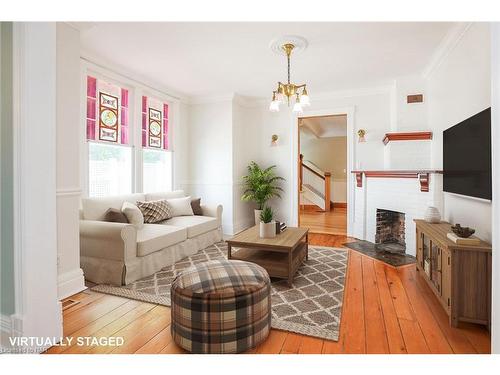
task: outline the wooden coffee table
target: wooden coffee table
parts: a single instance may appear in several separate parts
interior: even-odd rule
[[[228,259],[236,259],[255,263],[265,268],[271,277],[282,278],[287,279],[289,287],[291,287],[294,274],[303,262],[308,259],[308,229],[304,228],[288,228],[283,232],[272,238],[260,238],[259,233],[259,226],[255,226],[238,234],[231,239],[227,240],[228,248]],[[233,247],[239,248],[232,253]]]

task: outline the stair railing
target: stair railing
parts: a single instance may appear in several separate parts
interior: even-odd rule
[[[299,188],[302,192],[303,182],[303,172],[304,168],[311,172],[315,175],[320,178],[324,181],[324,201],[325,211],[330,211],[331,207],[331,173],[322,171],[313,163],[309,161],[304,161],[303,154],[299,154]],[[307,165],[306,162],[311,164],[315,166],[318,170],[316,170]]]

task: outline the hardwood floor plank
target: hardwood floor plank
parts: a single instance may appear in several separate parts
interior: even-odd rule
[[[464,328],[464,333],[468,339],[470,343],[474,346],[475,350],[480,354],[491,354],[491,340],[490,336],[488,332],[484,327],[472,324],[465,323],[461,323],[460,326]]]
[[[307,336],[302,339],[298,354],[321,354],[323,346],[324,340],[318,338]]]
[[[116,333],[122,329],[135,322],[140,322],[143,317],[157,306],[152,304],[146,303],[141,303],[140,305],[116,320],[101,329],[93,334],[92,336],[99,338],[101,337],[118,336]],[[94,350],[94,346],[88,345],[90,346],[74,346],[63,352],[66,354],[71,354],[86,353],[90,352]],[[140,326],[138,329],[140,330]]]
[[[389,288],[392,298],[397,317],[408,321],[416,321],[409,301],[396,269],[388,267],[384,267]]]
[[[71,297],[79,301],[79,303],[63,311],[63,317],[69,316],[72,313],[80,309],[85,307],[90,304],[98,303],[97,301],[105,296],[105,294],[99,293],[94,292],[89,290],[85,290]]]
[[[127,298],[105,295],[103,298],[99,299],[99,303],[91,303],[80,309],[71,313],[65,317],[65,323],[63,329],[64,336],[67,336],[82,328],[106,314],[129,301]]]
[[[405,343],[406,349],[409,354],[430,354],[430,351],[428,347],[422,332],[418,323],[413,320],[399,319],[399,322]]]
[[[349,260],[348,271],[344,301],[345,305],[345,316],[343,316],[341,324],[344,324],[344,329],[341,330],[339,339],[342,353],[366,353],[365,338],[365,319],[364,314],[363,289],[361,255],[350,251]]]
[[[397,354],[403,354],[407,353],[396,312],[393,303],[393,299],[390,292],[386,277],[385,266],[382,262],[374,262],[375,275],[376,275],[380,300],[386,331],[387,340],[390,353]]]
[[[377,281],[374,269],[374,263],[372,259],[364,256],[362,258],[363,280],[364,312],[364,316],[370,318],[365,320],[366,344],[366,352],[372,354],[382,354],[389,353],[389,349],[387,340],[387,336],[384,319],[382,312],[381,304],[378,289]]]
[[[282,349],[282,354],[283,352],[290,353],[298,353],[300,348],[301,343],[304,337],[303,335],[298,334],[289,332],[286,337]]]
[[[124,337],[124,345],[123,345],[112,350],[111,354],[131,354],[135,352],[145,345],[156,336],[158,332],[162,331],[169,326],[171,321],[170,316],[170,312],[168,308],[165,308],[163,314],[161,314],[156,318],[152,320],[145,324],[139,332],[135,332],[131,334]]]
[[[453,353],[451,348],[434,316],[428,306],[422,294],[418,290],[414,277],[411,273],[409,268],[398,270],[401,280],[409,299],[417,321],[419,324],[426,341],[428,347],[432,354],[449,354]]]
[[[138,349],[135,353],[140,354],[154,354],[158,353],[168,345],[172,342],[171,329],[170,325],[169,325],[161,331],[144,345]]]
[[[124,304],[120,305],[120,306],[101,317],[89,324],[76,331],[70,335],[64,337],[69,337],[73,338],[72,345],[68,347],[60,346],[56,346],[51,348],[46,352],[49,354],[56,354],[61,353],[69,349],[71,346],[76,345],[76,338],[79,337],[91,336],[98,331],[135,308],[141,304],[141,302],[133,300],[129,300]]]
[[[300,210],[299,217],[300,215],[300,227],[309,228],[310,233],[337,235],[345,236],[347,229],[347,208],[335,208],[328,212],[324,212],[319,209],[312,209]]]
[[[287,335],[287,332],[278,330],[271,330],[267,340],[261,344],[256,348],[256,352],[260,354],[278,354],[280,353]]]

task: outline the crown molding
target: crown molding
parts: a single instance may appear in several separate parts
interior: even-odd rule
[[[450,29],[434,52],[429,62],[426,66],[422,72],[422,76],[425,80],[430,77],[434,71],[436,71],[443,62],[449,55],[459,43],[463,37],[468,31],[472,25],[472,22],[460,22]]]
[[[201,96],[194,96],[187,98],[186,103],[186,104],[191,105],[198,105],[216,103],[232,101],[236,95],[235,93],[230,93],[228,94],[213,95]]]
[[[81,49],[80,56],[81,61],[91,67],[95,67],[100,70],[119,76],[128,81],[131,81],[147,89],[155,91],[164,96],[171,99],[171,100],[185,102],[189,100],[189,97],[184,94],[154,82],[139,73],[133,72],[123,67],[111,62],[84,49]]]

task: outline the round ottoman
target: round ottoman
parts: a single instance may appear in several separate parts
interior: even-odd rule
[[[240,353],[256,346],[267,338],[271,327],[271,308],[270,281],[268,273],[260,266],[252,263],[241,261],[214,260],[190,267],[177,276],[171,286],[171,312],[172,316],[171,333],[175,343],[186,350],[193,353]]]

